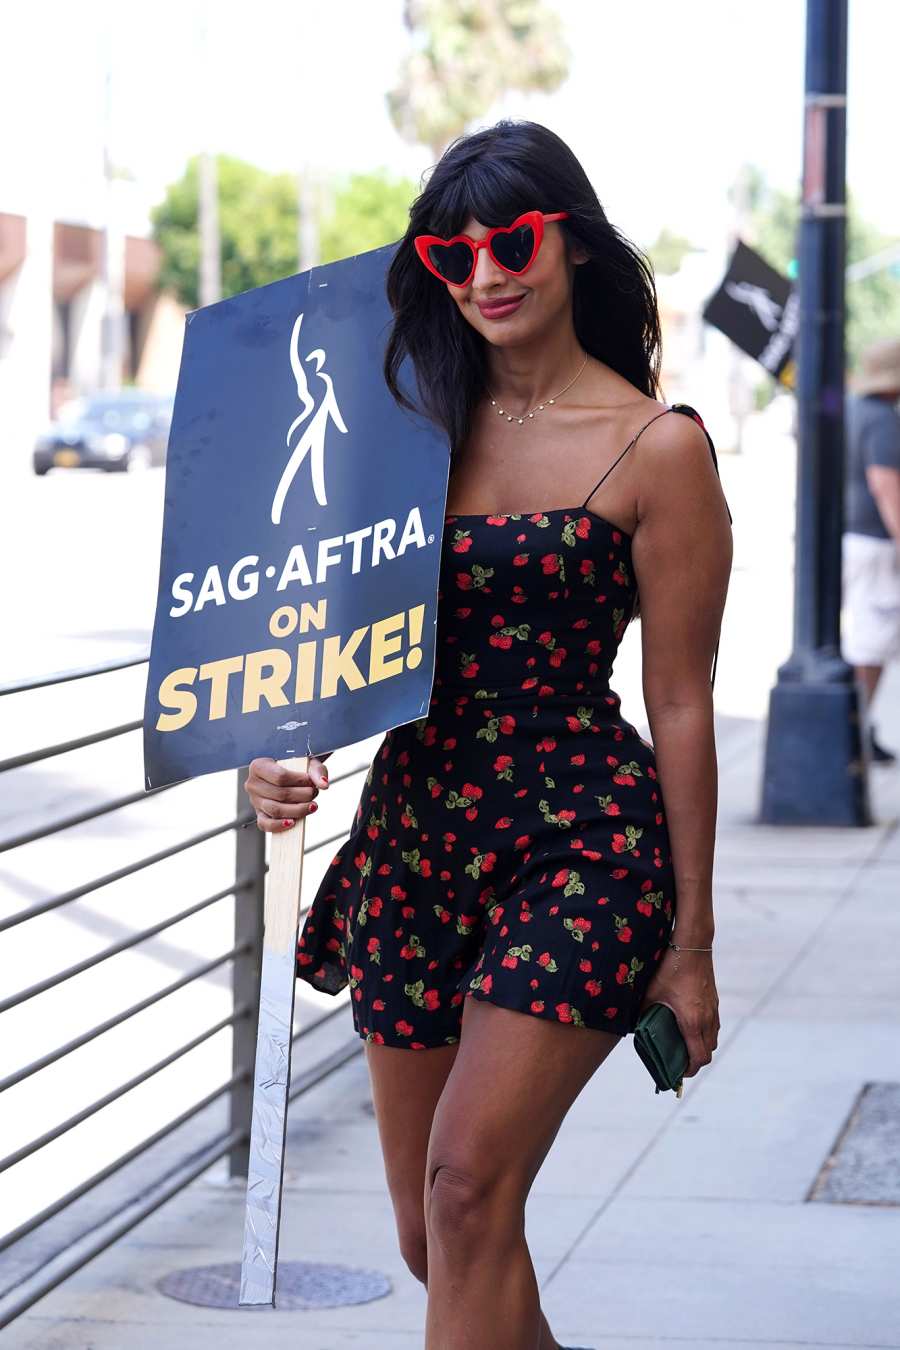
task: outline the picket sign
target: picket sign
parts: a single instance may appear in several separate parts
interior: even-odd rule
[[[291,828],[272,835],[264,908],[264,926],[258,1026],[253,1091],[251,1129],[239,1306],[274,1306],[281,1210],[296,980],[296,961],[306,814]],[[279,761],[284,768],[301,773],[308,772],[309,756]]]

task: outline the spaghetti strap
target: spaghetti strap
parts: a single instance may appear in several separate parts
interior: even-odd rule
[[[699,413],[690,405],[683,403],[672,404],[670,410],[680,412],[691,416],[698,424],[705,434],[717,475],[719,474],[719,469],[716,451],[711,437]],[[730,523],[733,523],[733,517],[726,499],[725,504]]]
[[[648,426],[668,412],[676,412],[688,415],[699,425],[705,434],[717,475],[719,475],[719,468],[714,443],[700,415],[692,406],[685,403],[676,403],[664,409],[648,421],[633,437],[590,491],[582,504],[582,509],[586,508],[589,500]],[[714,688],[719,651],[719,640],[717,640],[713,658],[711,677],[711,687]],[[733,524],[733,517],[726,500],[725,504],[729,522]]]
[[[587,495],[582,505],[582,509],[586,508],[588,502],[597,490],[640,436],[653,422],[674,408],[666,408],[648,421],[632,438]]]

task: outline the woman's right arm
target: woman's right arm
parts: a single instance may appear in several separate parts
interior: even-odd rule
[[[295,821],[318,809],[315,799],[320,789],[326,789],[329,785],[327,769],[323,762],[331,752],[309,758],[307,771],[299,772],[287,769],[273,758],[257,758],[251,762],[244,788],[256,813],[258,828],[268,832],[281,832],[292,827]]]

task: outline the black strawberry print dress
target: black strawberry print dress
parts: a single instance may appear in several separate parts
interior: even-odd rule
[[[532,1016],[623,1034],[633,1032],[648,982],[665,952],[676,912],[675,884],[665,811],[652,747],[620,713],[620,698],[610,687],[614,659],[636,597],[628,534],[582,504],[528,514],[446,515],[438,591],[435,674],[428,715],[387,732],[369,767],[349,836],[334,856],[306,915],[298,943],[297,976],[332,995],[349,985],[355,1030],[373,1043],[421,1049],[459,1041],[464,998],[485,999]],[[687,404],[663,410],[683,412],[704,423]]]

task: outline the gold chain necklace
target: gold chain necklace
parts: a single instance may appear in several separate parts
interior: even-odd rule
[[[534,417],[537,412],[544,410],[546,406],[554,405],[557,399],[570,389],[581,375],[587,363],[588,357],[586,353],[584,361],[576,374],[565,387],[552,397],[537,405],[530,411],[524,413],[520,416],[509,413],[499,405],[489,389],[487,391],[489,395],[492,407],[496,409],[498,415],[506,417],[508,422],[514,422],[522,425],[526,420]]]

